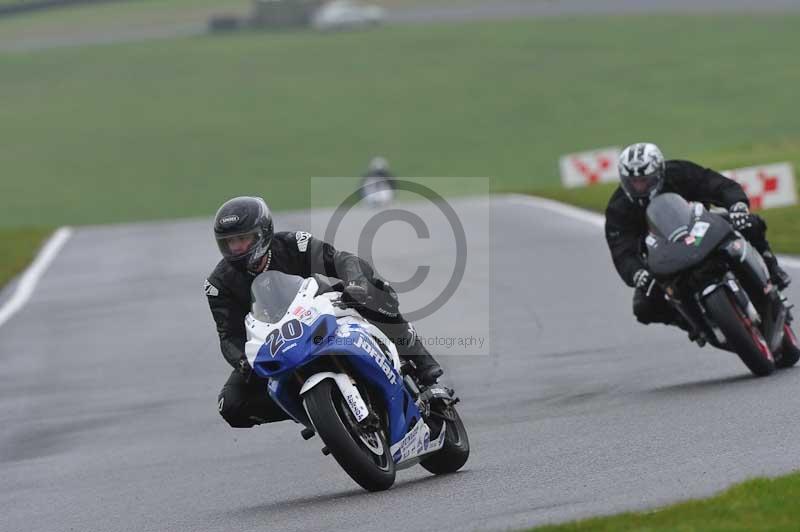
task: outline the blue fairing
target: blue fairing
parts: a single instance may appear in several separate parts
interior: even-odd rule
[[[265,344],[261,346],[255,359],[254,370],[259,376],[266,378],[276,378],[286,374],[291,375],[298,367],[308,364],[318,357],[325,338],[337,328],[336,318],[331,315],[322,315],[309,325],[296,321],[302,330],[299,337],[287,341],[281,334],[271,341],[269,337]]]
[[[329,314],[319,316],[312,324],[301,324],[302,331],[288,329],[293,339],[288,340],[277,334],[268,340],[259,350],[254,363],[254,370],[259,376],[270,379],[269,388],[270,396],[290,415],[298,422],[310,426],[299,396],[297,380],[294,373],[297,368],[304,366],[325,355],[347,355],[349,364],[355,373],[353,377],[371,384],[381,395],[388,412],[390,446],[400,441],[421,416],[401,377],[367,331],[359,324],[338,325],[335,317]]]

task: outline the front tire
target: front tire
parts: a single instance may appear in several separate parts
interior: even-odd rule
[[[470,449],[467,433],[463,423],[455,407],[450,406],[443,413],[455,421],[446,421],[446,432],[444,445],[440,450],[421,460],[420,465],[431,473],[438,475],[456,472],[465,464],[469,456]]]
[[[395,465],[383,430],[367,433],[362,430],[346,403],[339,389],[332,380],[326,379],[304,394],[305,407],[316,431],[338,463],[352,479],[368,491],[382,491],[391,487],[395,479]]]
[[[747,318],[726,289],[722,288],[711,293],[705,300],[705,306],[712,319],[719,327],[725,336],[727,347],[736,353],[753,374],[759,376],[767,376],[775,370],[775,362],[760,330]]]

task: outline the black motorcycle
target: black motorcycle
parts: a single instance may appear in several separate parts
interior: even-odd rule
[[[753,374],[760,376],[770,375],[776,368],[792,367],[800,360],[800,347],[791,326],[792,313],[785,297],[770,281],[768,271],[761,256],[738,231],[733,228],[725,214],[711,212],[699,203],[690,203],[675,193],[666,193],[656,197],[647,208],[647,220],[650,232],[646,239],[648,267],[670,303],[682,318],[682,324],[701,346],[708,342],[716,347],[736,353]]]

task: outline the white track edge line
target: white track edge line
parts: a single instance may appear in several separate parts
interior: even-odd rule
[[[800,258],[789,256],[783,255],[779,255],[780,262],[781,264],[790,268],[800,270]]]
[[[68,227],[61,227],[51,236],[39,252],[34,261],[23,274],[18,283],[12,296],[0,308],[0,328],[6,322],[27,303],[42,276],[72,234],[72,229]]]
[[[535,196],[530,196],[522,194],[513,194],[508,196],[517,203],[545,209],[562,215],[600,227],[604,227],[605,223],[605,217],[597,213],[578,207],[547,198]]]
[[[522,194],[512,194],[508,196],[516,203],[524,204],[549,210],[570,218],[589,223],[596,226],[603,227],[605,223],[605,217],[597,213],[578,207],[560,202],[556,200],[534,196],[530,196]],[[800,257],[795,257],[783,255],[779,255],[781,264],[793,269],[800,269]]]

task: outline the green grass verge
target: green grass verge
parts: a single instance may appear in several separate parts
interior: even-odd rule
[[[0,106],[0,164],[4,168],[0,197],[13,198],[0,213],[0,225],[101,223],[210,214],[223,198],[247,192],[264,194],[276,208],[299,208],[309,204],[308,176],[356,175],[373,153],[385,153],[403,176],[491,176],[496,191],[528,189],[557,181],[557,157],[564,152],[648,138],[660,143],[668,155],[715,151],[761,139],[766,144],[800,136],[795,114],[800,69],[784,68],[800,54],[796,31],[800,16],[747,16],[713,17],[601,17],[385,28],[380,31],[320,35],[312,33],[248,34],[0,55],[0,101],[14,103]]]
[[[745,145],[711,153],[699,154],[695,160],[702,165],[721,170],[766,163],[786,161],[793,162],[795,169],[800,169],[800,141],[786,140],[773,144],[761,144]],[[768,239],[775,250],[781,253],[800,255],[800,206],[787,207],[763,210],[758,213],[768,222]],[[616,184],[602,184],[585,188],[567,189],[556,187],[548,187],[536,188],[526,191],[532,194],[553,199],[594,211],[603,212],[611,195],[616,188]],[[800,196],[800,182],[798,182],[798,193]]]
[[[739,484],[711,498],[691,501],[648,512],[626,513],[614,516],[597,518],[560,525],[539,527],[529,530],[537,532],[623,532],[627,531],[654,532],[714,532],[761,531],[784,532],[797,531],[800,520],[800,506],[795,503],[800,495],[800,472],[774,479],[758,478]]]
[[[0,228],[0,256],[2,260],[0,264],[0,288],[23,270],[33,259],[38,249],[53,229],[46,228]]]

